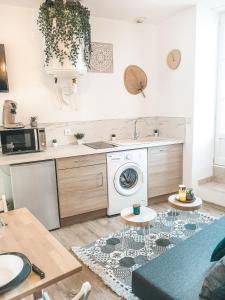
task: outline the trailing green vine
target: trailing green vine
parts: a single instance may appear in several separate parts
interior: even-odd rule
[[[45,38],[45,62],[47,66],[54,57],[63,65],[65,58],[68,58],[74,66],[76,66],[80,49],[83,49],[84,60],[87,66],[89,66],[91,53],[91,38],[90,15],[90,11],[77,0],[66,0],[66,3],[62,0],[46,0],[40,7],[39,11],[38,22],[39,29]]]

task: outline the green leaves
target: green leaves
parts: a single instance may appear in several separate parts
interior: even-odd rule
[[[54,56],[62,65],[67,57],[75,67],[76,66],[80,49],[83,51],[84,60],[87,66],[89,66],[91,53],[91,29],[89,20],[90,18],[90,11],[77,0],[67,0],[65,4],[63,0],[46,0],[40,7],[39,11],[38,22],[39,29],[45,38],[45,62],[48,66],[50,61]]]
[[[84,138],[85,136],[85,134],[81,133],[78,133],[74,134],[74,135],[77,140],[80,140]]]

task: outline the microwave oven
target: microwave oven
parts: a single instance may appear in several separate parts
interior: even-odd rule
[[[17,128],[15,129],[4,129],[0,130],[0,135],[2,151],[3,154],[18,154],[27,153],[38,152],[46,150],[46,138],[45,129],[43,128]]]

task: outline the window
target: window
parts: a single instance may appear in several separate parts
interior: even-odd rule
[[[216,124],[216,128],[215,151],[215,164],[221,165],[225,166],[225,14],[222,14],[220,18],[219,38],[219,42],[218,65],[218,73],[217,96],[217,103]]]

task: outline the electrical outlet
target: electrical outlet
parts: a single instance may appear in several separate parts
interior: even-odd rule
[[[72,132],[70,128],[68,128],[64,130],[64,134],[65,136],[69,136],[72,135]]]

